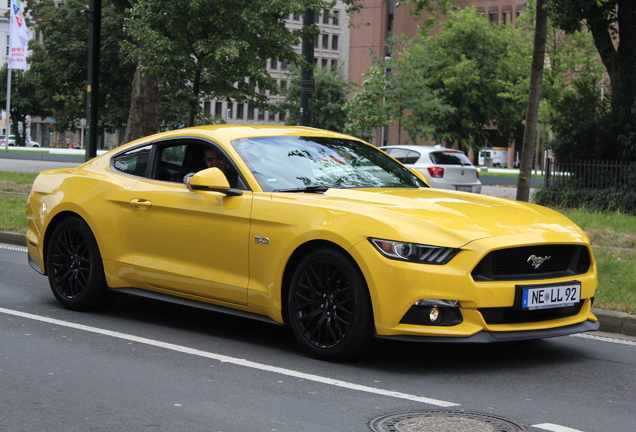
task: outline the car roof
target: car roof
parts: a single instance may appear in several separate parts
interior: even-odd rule
[[[210,125],[190,127],[156,134],[139,139],[126,144],[116,149],[123,150],[141,144],[148,143],[160,139],[171,138],[200,137],[210,139],[215,139],[221,141],[230,141],[243,138],[271,137],[280,136],[311,136],[336,138],[360,141],[358,138],[343,134],[309,127],[291,126],[240,125],[226,124],[221,124],[219,125]]]

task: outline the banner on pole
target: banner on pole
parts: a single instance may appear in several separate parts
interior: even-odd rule
[[[11,0],[10,17],[10,43],[8,68],[26,70],[27,68],[27,46],[29,37],[29,33],[26,24],[21,0]]]

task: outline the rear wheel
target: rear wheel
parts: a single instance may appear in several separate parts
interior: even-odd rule
[[[54,230],[48,242],[46,257],[46,265],[50,286],[55,297],[64,306],[73,310],[88,310],[100,308],[107,304],[108,295],[101,256],[95,239],[88,225],[81,219],[77,217],[70,217],[61,222]]]
[[[296,338],[304,349],[317,358],[333,361],[349,360],[366,354],[372,346],[374,325],[371,303],[366,283],[361,272],[353,260],[343,252],[328,248],[322,248],[311,252],[301,260],[292,278],[289,292],[288,303],[289,321]]]

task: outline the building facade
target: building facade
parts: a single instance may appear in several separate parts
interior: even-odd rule
[[[350,30],[349,25],[350,21],[345,6],[341,1],[337,1],[333,8],[314,15],[315,24],[320,28],[320,33],[314,37],[314,64],[318,67],[333,69],[341,68],[347,80],[349,64]],[[255,108],[247,103],[240,103],[232,101],[212,100],[202,103],[205,113],[227,123],[237,124],[284,125],[287,114],[274,111]],[[267,66],[268,73],[277,81],[279,89],[284,90],[290,81],[289,70],[286,64],[270,59]],[[287,20],[287,27],[293,30],[299,30],[303,24],[303,17],[299,15],[290,15]],[[278,94],[271,94],[269,98],[271,103],[276,104],[282,101],[283,97]],[[298,44],[294,48],[300,53],[302,44]]]

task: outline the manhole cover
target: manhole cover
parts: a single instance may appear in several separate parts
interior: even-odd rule
[[[492,415],[457,411],[432,410],[432,411],[407,412],[391,414],[374,419],[369,425],[371,430],[377,432],[528,432],[525,427],[510,420]]]

